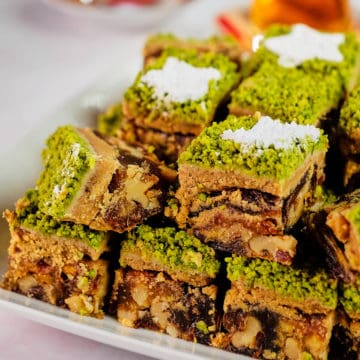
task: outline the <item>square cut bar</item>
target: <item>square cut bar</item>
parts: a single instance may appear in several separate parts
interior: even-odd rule
[[[98,136],[99,134],[87,128],[75,128],[69,125],[57,129],[47,140],[47,145],[43,152],[43,161],[44,167],[37,181],[37,187],[39,194],[39,207],[41,211],[57,219],[86,225],[94,229],[106,231],[110,230],[121,233],[132,228],[149,217],[158,213],[162,210],[163,185],[160,164],[152,159],[137,148],[132,148],[115,138]]]
[[[324,180],[323,170],[325,154],[327,149],[327,139],[318,128],[310,126],[303,126],[295,124],[283,124],[276,120],[256,114],[255,116],[241,117],[230,116],[222,123],[215,123],[200,134],[181,155],[179,159],[179,188],[175,194],[180,206],[174,215],[180,227],[188,226],[195,236],[219,249],[244,255],[265,258],[289,263],[295,252],[296,240],[286,233],[297,221],[301,215],[306,204],[311,203],[315,187]],[[237,132],[244,138],[238,141]],[[282,147],[282,143],[288,141],[286,147]]]
[[[115,278],[110,306],[111,311],[122,325],[134,328],[143,328],[162,332],[174,337],[205,344],[209,344],[217,329],[215,304],[217,292],[217,287],[213,285],[198,287],[180,281],[174,280],[164,272],[142,271],[121,268],[115,272]]]
[[[68,222],[60,222],[51,217],[40,212],[37,206],[36,191],[29,191],[26,196],[18,201],[14,213],[6,209],[5,216],[9,224],[11,239],[8,251],[8,269],[4,276],[2,285],[5,289],[20,293],[70,310],[79,314],[103,317],[104,300],[108,290],[109,277],[108,272],[108,262],[99,257],[108,250],[108,243],[109,235],[104,232],[92,230],[85,226]]]
[[[265,63],[272,65],[281,66],[284,70],[289,69],[298,69],[305,73],[322,76],[326,79],[328,75],[336,75],[345,94],[349,92],[355,87],[357,81],[360,68],[360,43],[358,37],[354,32],[334,33],[319,31],[303,24],[295,24],[293,25],[273,25],[268,28],[256,45],[256,49],[246,63],[243,64],[244,70],[247,75],[252,75]]]
[[[215,304],[217,292],[217,286],[213,284],[220,268],[220,263],[216,258],[215,251],[184,231],[172,227],[154,228],[148,225],[141,225],[128,233],[121,245],[120,260],[121,269],[116,271],[115,279],[110,306],[111,312],[115,314],[119,322],[125,326],[146,328],[164,332],[174,337],[208,344],[215,333],[216,327],[216,317]]]
[[[144,62],[145,66],[156,61],[166,49],[173,48],[181,50],[187,50],[192,49],[196,50],[199,54],[209,52],[222,54],[238,65],[239,69],[241,66],[243,51],[236,40],[229,36],[213,36],[205,39],[185,38],[180,38],[172,34],[163,33],[159,33],[150,36],[146,41],[143,50]]]
[[[327,204],[317,212],[307,213],[304,218],[310,233],[313,238],[324,252],[324,260],[327,266],[327,271],[339,279],[348,283],[354,281],[360,271],[360,188],[353,192],[344,195],[333,203]]]
[[[195,237],[173,227],[157,228],[153,228],[148,225],[140,225],[135,229],[128,233],[125,239],[122,241],[120,255],[120,265],[123,267],[129,266],[134,269],[139,270],[148,270],[166,272],[171,278],[191,284],[195,286],[203,286],[208,285],[214,281],[220,268],[220,263],[216,258],[216,254],[214,250]]]
[[[335,310],[337,303],[337,281],[329,278],[324,271],[317,271],[298,269],[265,260],[234,257],[225,259],[228,263],[227,275],[231,283],[231,288],[227,291],[224,302],[223,331],[218,333],[212,345],[234,352],[242,353],[259,358],[268,359],[327,359],[331,334],[335,318]]]
[[[230,113],[237,115],[251,114],[257,111],[275,118],[279,118],[285,121],[294,121],[323,127],[323,121],[328,119],[330,111],[337,108],[344,97],[355,85],[359,73],[360,45],[356,35],[351,33],[341,34],[334,34],[319,32],[300,24],[292,26],[274,26],[270,27],[258,44],[258,48],[243,66],[244,77],[247,77],[232,94],[229,107]],[[320,47],[324,52],[319,52]]]
[[[209,52],[200,54],[194,50],[166,49],[154,63],[144,68],[138,75],[132,86],[128,88],[124,96],[123,103],[124,122],[123,127],[123,138],[129,142],[136,141],[154,146],[156,154],[162,159],[172,162],[176,161],[179,154],[188,144],[203,129],[212,122],[218,109],[228,99],[230,91],[240,82],[236,64],[229,60],[226,56]]]
[[[340,102],[344,95],[340,77],[335,73],[327,75],[315,73],[309,73],[297,68],[284,68],[276,64],[267,63],[263,63],[257,71],[251,76],[242,81],[238,88],[231,93],[231,101],[228,107],[230,113],[238,116],[253,114],[258,111],[273,118],[279,118],[286,122],[290,122],[294,121],[300,124],[305,124],[319,126],[323,125],[331,111],[338,108]]]

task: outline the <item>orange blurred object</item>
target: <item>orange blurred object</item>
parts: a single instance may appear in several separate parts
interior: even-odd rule
[[[332,32],[333,31],[343,32],[348,31],[355,31],[360,36],[360,28],[352,15],[350,6],[348,0],[252,0],[249,8],[245,10],[240,8],[230,9],[220,13],[216,19],[217,24],[224,33],[230,34],[236,38],[241,46],[246,50],[252,51],[252,42],[253,36],[264,31],[269,26],[274,23],[281,24],[288,24],[303,23],[319,30]]]
[[[349,4],[348,0],[253,0],[250,7],[249,15],[252,22],[261,29],[265,29],[270,25],[274,23],[292,24],[295,23],[303,23],[320,30],[329,31],[346,31],[352,29],[352,21]]]

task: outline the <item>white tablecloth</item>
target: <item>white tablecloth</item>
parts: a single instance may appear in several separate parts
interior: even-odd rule
[[[130,61],[138,61],[143,42],[148,33],[160,30],[173,30],[184,35],[204,36],[214,32],[216,28],[213,21],[214,15],[221,9],[236,5],[243,1],[196,0],[152,28],[130,31],[117,24],[108,24],[74,15],[66,15],[45,5],[42,1],[28,0],[0,0],[0,86],[1,118],[0,145],[2,152],[10,147],[16,139],[22,138],[33,127],[83,90],[87,88],[103,74],[114,68],[120,70]],[[98,359],[146,359],[146,357],[118,349],[76,336],[27,320],[0,308],[0,359],[50,359],[54,360],[73,359],[93,360]],[[3,193],[9,189],[0,189]]]

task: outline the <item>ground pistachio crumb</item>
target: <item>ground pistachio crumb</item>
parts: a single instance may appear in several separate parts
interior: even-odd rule
[[[129,233],[122,243],[121,253],[131,252],[135,248],[141,250],[141,254],[144,259],[150,259],[154,258],[158,261],[162,263],[171,270],[175,271],[177,270],[204,273],[210,277],[214,278],[218,272],[220,267],[220,263],[216,258],[215,251],[210,247],[204,244],[198,239],[182,230],[178,230],[173,227],[157,228],[153,228],[148,225],[141,225]],[[120,264],[124,267],[127,265],[120,255]]]
[[[81,187],[82,181],[86,175],[95,165],[96,159],[93,151],[89,144],[77,131],[75,127],[69,125],[59,127],[53,134],[49,136],[46,142],[46,146],[42,153],[43,168],[37,181],[36,187],[38,191],[39,201],[39,207],[43,212],[56,218],[61,218]]]
[[[306,157],[318,151],[326,151],[328,146],[327,136],[320,130],[320,136],[317,141],[309,137],[299,140],[295,140],[292,147],[285,149],[277,149],[273,146],[265,148],[256,145],[252,146],[244,146],[240,143],[222,138],[224,131],[230,130],[235,131],[239,129],[249,130],[254,127],[261,115],[257,113],[255,115],[238,117],[230,114],[224,122],[215,123],[203,130],[201,134],[193,140],[187,148],[180,156],[178,161],[179,165],[187,163],[209,168],[217,168],[242,171],[251,175],[268,177],[278,180],[284,180],[290,177],[294,172],[304,161]]]
[[[301,269],[297,269],[271,261],[256,259],[250,259],[240,256],[233,256],[225,259],[227,266],[227,277],[232,281],[243,280],[248,288],[255,288],[257,287],[271,290],[282,296],[290,297],[298,301],[305,301],[308,299],[316,300],[324,306],[330,309],[335,309],[337,302],[337,281],[331,278],[322,270],[317,271]]]

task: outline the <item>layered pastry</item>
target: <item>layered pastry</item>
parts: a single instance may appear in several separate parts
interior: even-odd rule
[[[311,203],[315,187],[324,180],[323,170],[325,154],[327,150],[327,139],[318,128],[291,123],[287,124],[258,113],[254,116],[236,117],[231,115],[222,123],[215,123],[200,134],[181,155],[179,159],[179,188],[175,194],[179,204],[176,219],[180,227],[189,227],[193,234],[218,249],[253,257],[261,257],[289,263],[295,253],[296,239],[287,233],[300,217],[306,204]]]
[[[307,213],[304,218],[309,232],[312,239],[316,241],[325,254],[323,258],[327,266],[328,272],[334,276],[346,282],[352,282],[357,277],[356,273],[360,272],[360,209],[360,189],[347,194],[340,199],[331,204],[327,204],[317,211]]]
[[[339,299],[340,305],[337,311],[337,320],[334,328],[332,342],[332,350],[330,355],[330,359],[358,360],[360,352],[360,282],[359,278],[352,284],[343,284],[340,286]]]
[[[335,310],[337,303],[337,282],[326,275],[324,271],[299,269],[264,260],[233,256],[227,259],[227,275],[231,283],[231,288],[227,291],[224,302],[223,331],[218,333],[212,345],[231,351],[246,354],[257,358],[270,359],[327,359],[329,348],[329,343],[335,319]]]
[[[214,120],[217,111],[228,98],[230,91],[237,85],[239,78],[236,64],[232,62],[223,54],[207,53],[199,54],[195,51],[188,50],[166,49],[155,62],[139,73],[134,83],[125,93],[123,103],[123,110],[125,118],[123,128],[124,139],[131,143],[135,141],[152,146],[159,158],[171,163],[175,161],[180,153],[197,134]]]
[[[179,38],[173,34],[165,33],[159,33],[151,36],[145,42],[143,50],[144,62],[144,66],[154,62],[166,49],[173,48],[181,50],[186,50],[193,49],[200,53],[204,53],[209,52],[222,54],[228,57],[232,61],[238,65],[240,69],[244,51],[240,47],[238,42],[232,36],[213,36],[205,39],[189,38]]]
[[[38,191],[30,190],[17,202],[15,211],[5,210],[5,216],[9,224],[11,239],[8,251],[8,269],[4,277],[2,286],[6,289],[13,291],[65,308],[82,315],[88,315],[102,317],[105,298],[108,291],[109,282],[108,261],[102,259],[101,255],[108,250],[109,233],[93,230],[84,225],[58,221],[52,217],[41,212],[38,207]]]
[[[42,154],[44,167],[37,181],[37,187],[39,194],[39,207],[42,212],[57,219],[86,225],[96,230],[122,232],[129,230],[149,217],[160,212],[162,208],[163,187],[160,165],[146,156],[138,149],[132,148],[116,139],[100,137],[96,132],[86,128],[77,128],[70,126],[64,126],[57,129],[47,140],[47,145]]]
[[[147,225],[141,225],[130,233],[121,245],[120,258],[121,268],[116,271],[110,307],[120,323],[127,326],[136,328],[140,327],[154,330],[187,340],[205,343],[209,343],[216,330],[216,317],[215,304],[217,292],[217,286],[213,284],[221,263],[216,259],[214,250],[203,244],[197,239],[183,231],[171,227],[161,228],[153,228]]]
[[[340,149],[345,162],[344,171],[344,185],[346,190],[351,191],[360,187],[360,113],[359,109],[360,99],[360,86],[357,86],[349,95],[341,108],[339,121],[337,130],[338,130]]]

